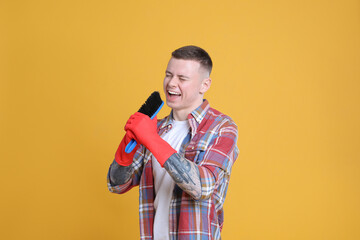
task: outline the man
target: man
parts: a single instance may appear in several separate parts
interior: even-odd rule
[[[212,68],[212,60],[206,51],[196,46],[185,46],[174,51],[167,67],[163,85],[167,105],[172,109],[171,114],[158,122],[139,112],[131,116],[125,126],[126,133],[120,144],[108,174],[108,187],[111,192],[118,193],[125,193],[133,187],[139,185],[140,203],[140,234],[142,239],[221,239],[220,235],[223,224],[223,206],[229,182],[232,166],[238,155],[237,140],[237,127],[231,118],[210,107],[208,101],[203,98],[206,91],[210,88],[211,82],[210,75]],[[139,144],[136,150],[129,154],[124,153],[125,146],[131,139],[135,139]]]

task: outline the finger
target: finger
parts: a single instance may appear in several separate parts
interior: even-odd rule
[[[127,131],[132,128],[133,124],[133,120],[131,119],[129,119],[125,125],[124,128],[125,131]]]
[[[124,139],[125,137],[125,141],[126,145],[129,144],[132,139],[133,139],[132,135],[133,134],[129,132],[131,131],[126,131],[125,135]]]
[[[135,114],[137,113],[133,114],[132,114],[127,121],[124,127],[124,128],[126,132],[126,127],[127,125],[131,125],[137,117],[136,116]]]
[[[128,126],[131,122],[131,121],[129,118],[124,126],[124,130],[126,131],[128,127]]]
[[[140,112],[136,112],[134,115],[139,117],[143,117],[147,116],[147,115]]]
[[[132,128],[132,124],[131,123],[127,123],[124,128],[125,131],[127,131],[131,129]]]
[[[135,136],[131,130],[127,130],[129,131],[126,131],[126,137],[129,139],[133,139],[137,140]]]

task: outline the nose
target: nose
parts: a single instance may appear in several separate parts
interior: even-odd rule
[[[168,86],[173,87],[175,87],[177,84],[177,79],[174,75],[174,77],[172,77],[169,79]]]

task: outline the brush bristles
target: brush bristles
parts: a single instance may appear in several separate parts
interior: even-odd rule
[[[161,106],[162,102],[159,92],[155,91],[150,95],[146,101],[141,107],[138,111],[139,112],[144,114],[150,117],[157,111],[160,106]]]

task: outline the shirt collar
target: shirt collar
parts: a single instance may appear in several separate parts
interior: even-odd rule
[[[205,116],[207,112],[210,107],[210,106],[209,102],[205,99],[204,99],[202,104],[188,115],[188,118],[189,120],[193,118],[199,125]]]
[[[205,99],[204,99],[202,104],[188,115],[188,119],[191,130],[191,133],[192,137],[194,136],[200,123],[201,123],[205,116],[210,106],[209,102]],[[167,129],[171,128],[171,126],[174,120],[173,115],[173,111],[171,111],[170,115],[164,119],[163,123],[160,125],[159,129],[167,128]]]

